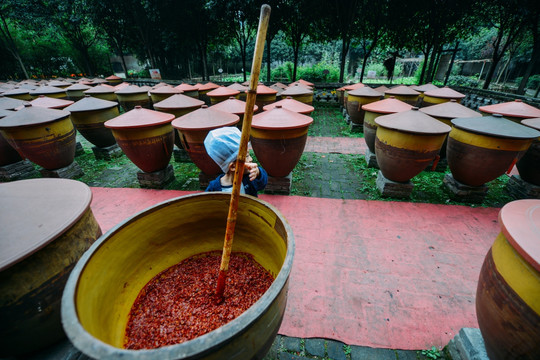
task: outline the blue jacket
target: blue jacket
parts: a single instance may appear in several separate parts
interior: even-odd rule
[[[249,179],[249,174],[244,174],[242,181],[243,186],[245,194],[251,195],[257,197],[258,191],[263,190],[267,184],[268,176],[265,170],[261,167],[259,167],[260,174],[255,180],[251,181]],[[216,179],[211,181],[205,191],[224,191],[220,181],[224,174],[220,174]]]

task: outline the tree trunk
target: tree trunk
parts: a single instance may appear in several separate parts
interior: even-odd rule
[[[271,44],[272,40],[271,38],[267,38],[266,44],[267,56],[267,82],[270,82],[271,80]]]
[[[424,59],[420,76],[418,85],[419,85],[423,84],[424,76],[426,71],[427,65],[429,58],[429,54],[431,51],[431,47],[428,47],[426,50],[422,51],[424,55]]]
[[[369,47],[368,46],[367,52],[365,47],[363,47],[364,49],[364,54],[361,71],[360,78],[359,82],[362,82],[365,71],[367,60],[370,56],[373,50],[376,46],[378,41],[378,36],[376,36]]]
[[[533,30],[533,37],[534,41],[533,46],[533,50],[531,55],[531,59],[529,62],[525,72],[517,90],[517,94],[521,95],[525,94],[525,89],[529,78],[537,62],[540,61],[540,35],[537,30]]]
[[[340,57],[340,68],[339,83],[343,83],[345,68],[346,58],[347,54],[349,51],[350,43],[350,39],[346,38],[348,37],[343,37],[342,40],[342,47]]]
[[[459,45],[459,41],[456,41],[456,44],[452,54],[452,58],[451,59],[450,64],[447,71],[444,82],[444,86],[446,86],[449,79],[450,73],[451,75],[451,70],[452,70],[456,55]]]
[[[442,45],[439,45],[436,52],[436,58],[433,64],[432,70],[431,70],[428,81],[431,82],[433,82],[435,75],[437,71],[440,60],[442,53]]]
[[[438,46],[434,46],[430,56],[429,63],[429,64],[425,78],[426,81],[424,82],[429,82],[431,78],[431,76],[434,66],[435,60],[437,56],[437,54]]]
[[[17,61],[23,72],[26,79],[29,79],[29,77],[25,66],[23,62],[17,47],[12,37],[10,32],[6,21],[3,14],[1,12],[0,15],[3,25],[3,27],[0,27],[0,31],[5,38],[7,43],[5,45],[8,50]]]
[[[495,72],[495,70],[500,60],[501,56],[497,55],[496,56],[494,52],[490,66],[486,75],[486,78],[484,82],[483,89],[488,89],[492,79]]]

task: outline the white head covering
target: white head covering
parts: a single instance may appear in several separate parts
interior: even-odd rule
[[[241,134],[240,130],[235,127],[220,127],[222,128],[215,129],[209,132],[204,141],[204,145],[208,154],[221,169],[225,173],[227,173],[230,163],[236,160],[238,156]]]

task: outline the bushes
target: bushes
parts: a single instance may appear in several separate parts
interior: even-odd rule
[[[526,87],[530,89],[537,89],[540,85],[540,74],[536,74],[529,77]],[[516,86],[520,86],[519,85],[524,77],[519,77],[515,79]]]
[[[299,66],[297,69],[297,79],[302,79],[313,82],[337,82],[339,79],[339,67],[336,65],[329,64],[325,62],[320,62],[311,66]],[[285,62],[285,63],[271,70],[271,77],[272,81],[277,81],[292,82],[293,72],[294,67],[292,62]],[[325,70],[328,70],[328,74],[324,74]]]
[[[478,82],[477,78],[464,76],[462,75],[451,75],[448,80],[448,86],[462,86],[475,88],[479,86],[479,82]]]

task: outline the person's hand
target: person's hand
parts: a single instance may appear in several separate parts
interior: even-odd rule
[[[245,170],[245,172],[249,174],[249,180],[252,181],[256,179],[259,175],[260,171],[257,164],[252,162],[246,162],[244,166]]]

